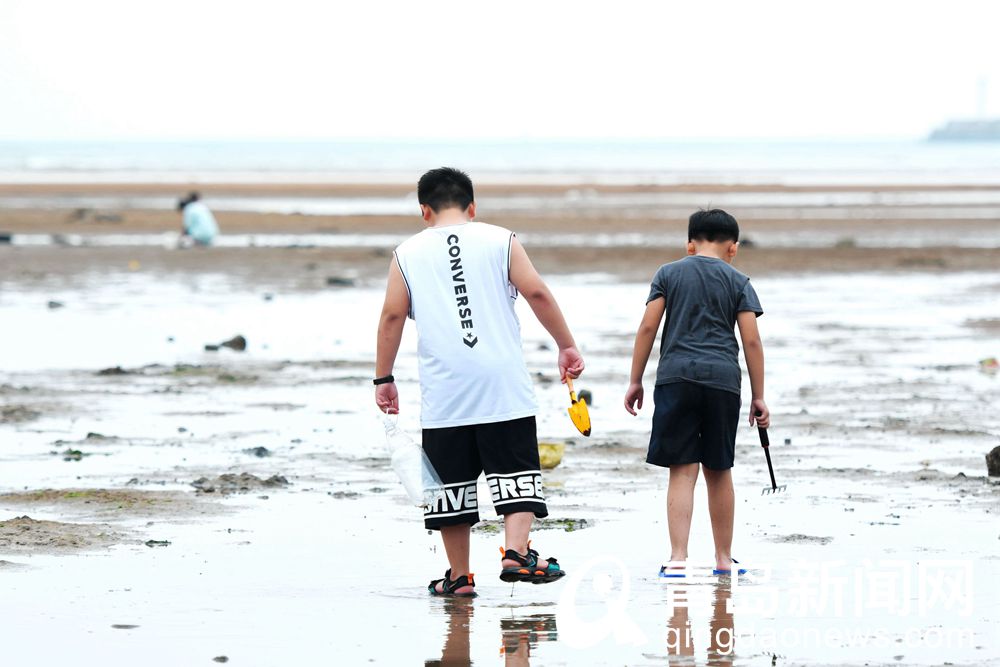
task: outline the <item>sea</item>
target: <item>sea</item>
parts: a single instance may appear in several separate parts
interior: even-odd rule
[[[1000,143],[958,143],[915,141],[611,141],[369,141],[221,142],[0,142],[0,183],[133,182],[319,182],[412,183],[426,169],[444,165],[466,169],[479,182],[674,184],[727,183],[806,185],[833,184],[1000,184]]]

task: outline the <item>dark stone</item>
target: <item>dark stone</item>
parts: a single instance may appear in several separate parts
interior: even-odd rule
[[[13,234],[6,232],[0,232],[0,244],[11,244],[13,239]]]
[[[588,406],[592,406],[592,391],[584,389],[579,391],[578,396],[579,400],[584,401]]]
[[[204,350],[207,351],[217,351],[221,348],[220,347],[219,345],[211,344],[205,344],[204,346]]]
[[[51,300],[47,302],[48,309],[56,309],[63,308],[64,304],[58,301]]]
[[[252,448],[244,449],[244,453],[250,454],[257,457],[262,458],[271,456],[271,452],[267,448],[262,446]]]
[[[226,347],[235,351],[245,351],[247,346],[247,341],[245,337],[241,335],[238,335],[226,341],[225,341],[220,344],[221,347]]]
[[[989,452],[986,456],[988,476],[993,477],[1000,477],[1000,445]]]
[[[347,287],[351,287],[355,286],[356,282],[354,279],[350,278],[334,276],[330,276],[326,278],[326,286]]]
[[[97,372],[97,375],[102,376],[113,376],[126,375],[131,374],[126,370],[121,367],[121,366],[112,367],[103,369]]]

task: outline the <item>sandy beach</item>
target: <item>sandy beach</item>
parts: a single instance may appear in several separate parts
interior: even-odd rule
[[[1000,189],[979,185],[824,185],[814,186],[714,184],[650,185],[488,183],[480,187],[480,219],[516,230],[542,272],[561,274],[596,272],[615,280],[645,281],[659,264],[683,256],[687,215],[699,206],[724,205],[739,217],[744,238],[738,265],[750,275],[876,270],[941,272],[987,270],[1000,266],[1000,234],[991,202],[1000,196]],[[16,247],[5,250],[4,273],[8,276],[73,276],[77,271],[111,269],[134,260],[155,271],[187,272],[209,264],[223,273],[252,274],[277,285],[317,287],[331,274],[345,273],[368,282],[384,277],[392,247],[421,228],[412,184],[288,183],[263,182],[194,184],[132,183],[0,184],[0,233],[12,236]],[[171,252],[179,225],[175,197],[189,189],[198,189],[212,206],[225,233],[217,247],[186,253]],[[383,210],[387,202],[406,214],[349,213],[353,210]],[[722,196],[738,197],[728,206]],[[787,197],[799,197],[801,203],[788,203]],[[642,199],[647,195],[672,199]]]
[[[563,461],[545,479],[553,519],[534,534],[535,546],[558,557],[572,576],[560,584],[514,589],[496,579],[497,524],[487,521],[473,533],[473,561],[481,596],[469,604],[428,598],[424,586],[445,569],[437,536],[427,534],[389,467],[371,389],[375,329],[392,247],[422,224],[415,215],[308,214],[216,208],[223,235],[216,247],[179,250],[170,242],[180,219],[169,207],[134,206],[184,193],[176,184],[0,184],[0,231],[12,237],[0,247],[0,631],[9,664],[70,664],[80,655],[102,655],[103,664],[313,664],[629,664],[797,665],[999,664],[1000,479],[987,477],[984,455],[1000,443],[1000,377],[979,362],[1000,355],[1000,232],[989,202],[998,189],[972,184],[929,186],[538,185],[491,183],[481,187],[480,219],[515,229],[564,309],[589,366],[579,385],[593,391],[594,436],[585,440],[571,428],[546,334],[520,303],[526,356],[540,402],[539,437],[568,445]],[[768,475],[754,431],[742,427],[737,443],[737,556],[752,569],[748,578],[708,577],[713,547],[700,488],[692,538],[694,575],[680,586],[655,578],[666,552],[665,473],[643,463],[651,405],[636,419],[621,408],[632,340],[652,274],[660,264],[682,257],[688,201],[734,195],[766,197],[735,209],[748,242],[736,260],[761,295],[776,474],[788,492],[761,497]],[[333,207],[339,199],[406,198],[412,189],[396,184],[220,183],[199,186],[206,199],[300,198]],[[415,335],[409,327],[397,367],[404,429],[419,434]],[[783,197],[850,196],[858,201],[844,206],[784,204]],[[575,202],[583,189],[582,204],[524,212],[522,198]],[[934,198],[944,191],[974,196],[952,210]],[[238,335],[246,337],[246,351],[204,349]],[[613,197],[640,202],[621,210]]]

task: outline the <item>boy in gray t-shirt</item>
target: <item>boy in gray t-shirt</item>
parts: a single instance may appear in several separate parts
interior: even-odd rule
[[[733,560],[731,553],[735,500],[731,472],[734,461],[735,437],[739,419],[741,374],[734,328],[738,324],[753,393],[748,422],[767,428],[770,414],[764,399],[764,357],[756,320],[763,312],[749,278],[730,266],[738,251],[739,229],[736,220],[723,210],[715,209],[695,212],[689,219],[687,258],[661,266],[653,279],[645,313],[636,336],[629,387],[624,400],[626,410],[634,416],[643,403],[642,378],[661,322],[665,318],[654,395],[654,411],[647,463],[670,468],[668,492],[668,525],[671,548],[670,564],[661,567],[660,577],[683,577],[683,562],[687,560],[694,490],[700,467],[706,479],[715,549],[715,574],[731,573]]]

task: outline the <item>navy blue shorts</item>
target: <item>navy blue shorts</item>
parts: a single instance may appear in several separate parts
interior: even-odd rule
[[[740,396],[732,392],[713,388],[693,382],[681,381],[656,386],[654,390],[654,411],[647,463],[664,467],[681,464],[700,463],[712,470],[726,470],[734,466],[735,442],[741,404]]]

